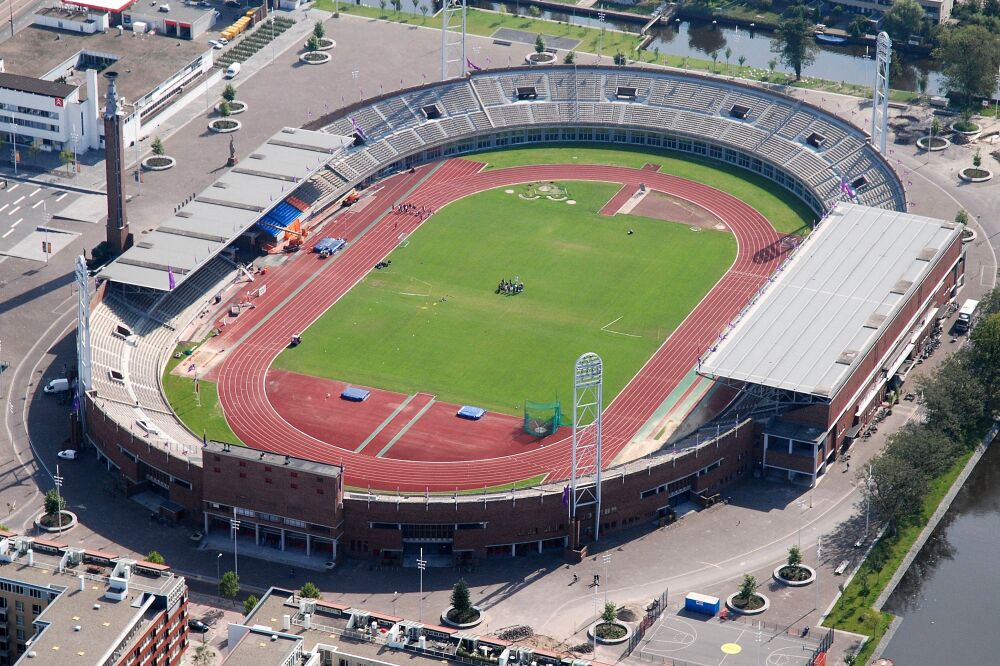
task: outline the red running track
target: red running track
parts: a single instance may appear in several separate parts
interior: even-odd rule
[[[268,367],[293,334],[306,329],[396,247],[400,232],[411,233],[421,222],[412,215],[389,215],[382,218],[288,302],[277,316],[270,317],[229,353],[218,372],[220,400],[232,429],[240,439],[252,447],[344,466],[345,481],[349,486],[412,491],[445,491],[481,488],[545,474],[549,481],[569,478],[571,441],[568,437],[541,449],[478,461],[419,461],[369,457],[331,444],[327,437],[313,437],[286,422],[267,398],[266,385]],[[605,465],[611,462],[771,274],[781,261],[781,238],[762,215],[735,197],[710,187],[670,175],[622,167],[590,165],[539,165],[478,172],[482,165],[465,160],[451,160],[444,163],[404,200],[435,210],[462,197],[501,186],[540,181],[594,181],[646,187],[693,202],[711,211],[730,227],[739,245],[733,266],[661,346],[605,410],[603,421]],[[386,182],[386,194],[401,194],[415,183],[416,176]],[[311,262],[293,261],[295,274],[307,272]],[[276,303],[297,286],[283,281]],[[390,200],[377,207],[384,213]]]

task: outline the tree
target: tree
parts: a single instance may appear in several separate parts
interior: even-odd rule
[[[151,550],[146,554],[145,561],[150,563],[162,565],[165,564],[166,560],[162,554],[155,550]]]
[[[941,64],[947,88],[960,94],[963,108],[971,108],[976,97],[988,97],[995,89],[995,79],[1000,63],[1000,36],[980,25],[964,25],[953,27],[949,27],[941,31],[938,48],[934,50],[933,55]]]
[[[941,124],[939,119],[936,117],[932,119],[931,128],[931,137],[933,138],[941,133]]]
[[[423,22],[426,23],[426,17],[429,10],[429,8],[426,4],[422,4],[420,7],[421,14],[423,15]]]
[[[541,10],[538,6],[534,5],[530,5],[527,9],[529,16],[536,19],[541,17]]]
[[[306,582],[299,591],[300,597],[311,599],[318,599],[321,595],[319,588],[311,582]]]
[[[320,21],[316,21],[314,24],[312,34],[318,39],[323,39],[325,36],[325,28],[324,24]]]
[[[320,43],[318,39],[317,39],[315,35],[310,35],[306,43],[306,49],[311,52],[319,51]]]
[[[863,15],[858,14],[849,23],[847,27],[848,33],[855,38],[859,38],[865,35],[868,32],[869,20]]]
[[[745,63],[747,59],[746,56],[741,54],[737,59],[740,69],[740,73],[742,73]]]
[[[563,63],[569,65],[574,64],[575,60],[575,51],[569,51],[564,55]]]
[[[757,579],[751,574],[745,574],[739,586],[738,597],[743,601],[745,605],[755,596],[759,586]]]
[[[59,152],[60,163],[68,168],[68,165],[74,161],[75,154],[73,150],[66,148]],[[2,146],[0,146],[0,150],[2,150]]]
[[[792,567],[797,567],[802,564],[803,558],[801,550],[798,545],[793,545],[788,549],[787,566]]]
[[[222,94],[222,98],[227,102],[231,102],[235,101],[237,94],[235,87],[231,84],[227,84]]]
[[[419,11],[419,8],[420,0],[411,0],[412,8],[412,13],[415,14]]]
[[[955,217],[955,224],[968,225],[970,221],[970,217],[968,213],[965,209],[960,209]]]
[[[917,0],[893,0],[891,7],[882,16],[882,26],[892,39],[901,43],[906,43],[910,36],[921,32],[925,14],[923,8]]]
[[[917,83],[918,90],[922,98],[925,96],[928,88],[929,82],[929,78],[927,72],[920,72],[918,76]]]
[[[617,609],[614,602],[609,601],[605,603],[601,618],[604,623],[611,623],[615,621],[617,616]]]
[[[614,64],[619,66],[623,66],[627,65],[627,57],[623,52],[619,51],[614,55],[613,60]]]
[[[654,46],[652,50],[654,56],[653,61],[655,63],[659,63],[660,61],[660,50],[659,46]]]
[[[380,14],[380,18],[383,18],[385,14],[385,10],[387,5],[387,0],[379,0]]]
[[[219,592],[222,597],[227,598],[234,601],[240,590],[239,578],[235,572],[231,571],[227,571],[223,575],[219,583]]]
[[[973,156],[972,160],[973,166],[977,169],[981,167],[982,161],[980,148],[977,149]]]
[[[155,137],[151,145],[151,149],[154,155],[161,156],[165,153],[165,150],[162,142],[159,137]]]
[[[232,111],[230,105],[227,101],[223,101],[218,108],[220,116],[225,117],[230,116]],[[313,39],[312,37],[309,39]]]
[[[65,499],[59,493],[56,488],[47,491],[44,497],[44,509],[46,514],[52,516],[65,509],[66,503]]]
[[[402,5],[402,0],[391,0],[391,3],[393,7],[395,12],[397,15],[400,13]]]
[[[1000,0],[984,0],[982,8],[982,13],[987,16],[992,17],[1000,17]]]
[[[727,73],[730,73],[730,59],[732,54],[732,50],[728,45],[723,53],[725,57],[727,66]]]
[[[894,531],[898,528],[900,524],[918,514],[921,508],[921,502],[927,490],[928,478],[908,460],[900,456],[881,453],[871,460],[872,475],[878,485],[871,497],[872,506],[878,516]]]
[[[767,62],[768,66],[770,74],[769,73],[769,78],[773,77],[776,67],[778,63],[777,59],[772,58]]]
[[[541,34],[537,34],[536,39],[534,45],[535,52],[540,54],[545,51],[545,44]]]
[[[986,405],[987,415],[992,416],[995,410],[1000,409],[1000,312],[983,318],[970,333],[971,346],[969,352],[969,363],[971,370],[985,390],[983,394],[986,399]]]
[[[715,71],[715,66],[716,66],[719,55],[717,50],[714,50],[709,54],[712,59],[713,65],[713,71]]]
[[[884,452],[888,455],[894,455],[908,460],[928,478],[937,477],[952,466],[963,448],[960,440],[947,436],[939,430],[920,424],[910,424],[905,426],[891,436]]]
[[[468,585],[464,579],[459,579],[454,585],[451,593],[450,602],[454,609],[457,616],[464,617],[471,613],[473,609]]]
[[[244,615],[247,616],[252,612],[259,602],[259,600],[256,596],[251,594],[248,598],[244,600],[243,604],[244,610]]]
[[[779,55],[782,62],[794,71],[796,81],[801,80],[801,73],[803,68],[812,64],[815,60],[815,55],[818,49],[813,38],[812,25],[799,8],[793,8],[784,14],[775,38],[772,42],[771,51]]]
[[[213,666],[215,659],[215,651],[208,645],[203,643],[203,644],[197,646],[192,660],[195,666]]]
[[[923,397],[923,405],[929,424],[949,438],[962,441],[983,417],[985,388],[981,385],[977,376],[972,372],[968,352],[961,350],[944,360],[937,370],[929,376],[917,378],[916,385]]]

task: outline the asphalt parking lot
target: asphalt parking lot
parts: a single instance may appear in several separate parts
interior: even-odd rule
[[[59,218],[68,208],[70,217],[78,217],[79,206],[74,206],[82,195],[32,183],[13,180],[2,180],[0,184],[0,255],[12,256],[37,261],[46,261],[46,256],[43,250],[43,242],[51,243],[51,256],[71,243],[80,232],[73,230],[73,221]],[[86,222],[91,220],[75,220]]]

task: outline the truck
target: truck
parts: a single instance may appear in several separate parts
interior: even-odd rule
[[[958,317],[954,325],[955,332],[960,333],[968,332],[972,325],[974,317],[979,305],[979,301],[971,299],[967,299],[963,304],[958,313]]]
[[[234,62],[228,66],[225,74],[225,78],[232,79],[236,77],[239,73],[241,69],[241,64],[238,62]]]
[[[70,390],[69,380],[66,378],[57,378],[49,381],[50,382],[43,387],[43,392],[47,394],[56,394],[66,392]]]

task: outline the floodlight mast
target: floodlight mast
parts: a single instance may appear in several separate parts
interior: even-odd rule
[[[578,358],[574,367],[573,431],[572,441],[571,482],[569,493],[569,506],[571,533],[571,548],[579,549],[583,537],[590,536],[596,542],[599,538],[601,511],[602,463],[602,383],[603,363],[601,357],[594,353],[585,353]],[[583,509],[592,509],[593,528],[582,527]]]

